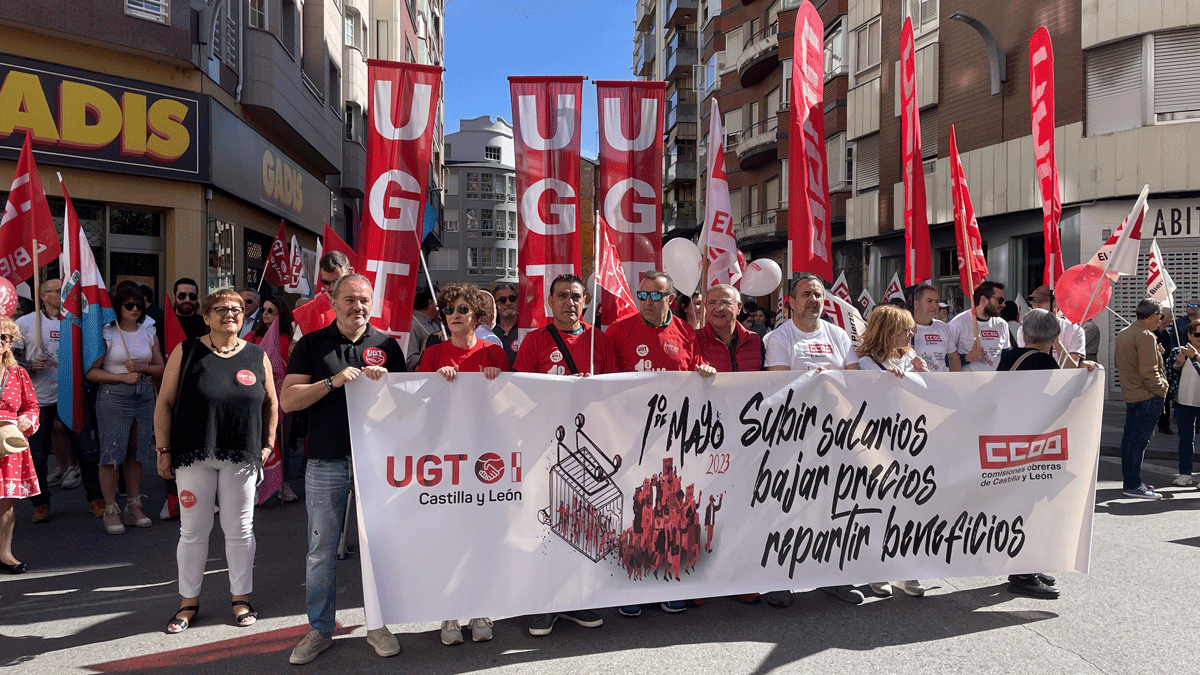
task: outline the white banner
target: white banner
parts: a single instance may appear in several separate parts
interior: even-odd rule
[[[875,372],[723,373],[707,380],[690,373],[628,374],[581,378],[505,373],[492,382],[477,374],[460,374],[452,384],[435,374],[394,374],[376,383],[360,378],[347,387],[355,462],[367,624],[436,621],[453,617],[518,615],[871,581],[1088,570],[1104,373],[1069,371],[895,375]]]

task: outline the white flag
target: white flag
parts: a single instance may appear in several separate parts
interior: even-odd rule
[[[290,293],[297,293],[306,298],[310,293],[302,252],[295,235],[291,239],[289,258],[289,277],[285,286],[285,290]]]
[[[1160,302],[1164,309],[1173,309],[1173,295],[1177,287],[1165,268],[1165,262],[1155,238],[1152,242],[1149,254],[1148,265],[1147,296]]]
[[[843,271],[842,270],[830,290],[833,294],[847,301],[852,301],[852,297],[850,291],[847,280]]]
[[[825,293],[824,298],[824,305],[823,310],[832,323],[840,327],[848,333],[854,346],[857,347],[865,329],[866,323],[858,309],[851,303],[831,293]]]
[[[862,309],[863,314],[865,315],[869,314],[875,303],[872,297],[869,293],[867,289],[864,289],[858,298],[858,302]]]
[[[902,302],[904,299],[903,287],[898,276],[898,273],[894,273],[890,283],[884,292],[883,296],[886,302],[898,297]]]
[[[1115,281],[1119,276],[1136,274],[1140,250],[1141,230],[1148,207],[1146,201],[1150,186],[1145,185],[1130,214],[1091,259],[1087,264],[1103,268],[1108,277]]]
[[[705,224],[700,239],[700,246],[706,257],[708,266],[706,288],[718,284],[735,284],[743,276],[738,260],[738,252],[733,230],[732,214],[724,156],[724,137],[722,121],[717,101],[714,96],[711,107]]]

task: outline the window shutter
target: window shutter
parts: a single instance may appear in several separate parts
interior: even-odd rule
[[[938,108],[934,106],[919,113],[921,134],[921,149],[922,159],[936,157],[938,153]]]
[[[879,134],[874,134],[858,140],[855,150],[856,156],[856,188],[859,192],[879,186]]]
[[[1138,37],[1102,47],[1086,52],[1086,75],[1088,136],[1141,127],[1142,79],[1142,39]]]
[[[1200,110],[1200,79],[1197,75],[1200,70],[1200,28],[1154,35],[1154,113],[1159,114]]]

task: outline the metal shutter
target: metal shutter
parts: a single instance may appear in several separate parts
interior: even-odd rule
[[[1142,90],[1143,84],[1142,37],[1130,39],[1085,52],[1086,67],[1087,113],[1087,135],[1091,136],[1140,127],[1142,123]]]
[[[1200,110],[1200,79],[1197,75],[1200,70],[1200,28],[1154,35],[1154,113],[1159,114]]]
[[[921,149],[922,159],[935,158],[938,153],[938,108],[934,106],[919,113],[921,136]]]
[[[879,186],[879,133],[858,139],[855,150],[856,164],[855,188],[859,192]]]

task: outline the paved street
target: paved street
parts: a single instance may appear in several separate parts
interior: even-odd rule
[[[358,559],[354,555],[339,567],[340,640],[308,667],[289,666],[287,655],[307,629],[303,602],[304,507],[296,503],[259,511],[255,603],[262,617],[252,628],[232,626],[219,532],[215,532],[200,618],[181,636],[162,633],[177,602],[174,557],[179,526],[171,521],[116,537],[104,534],[99,520],[85,513],[82,490],[53,491],[54,520],[47,525],[30,525],[30,504],[19,503],[14,550],[34,570],[20,577],[0,576],[0,669],[29,675],[78,672],[166,673],[186,664],[188,673],[264,672],[350,673],[354,672],[503,673],[867,673],[1122,673],[1189,670],[1195,625],[1200,617],[1194,585],[1200,542],[1200,489],[1166,488],[1169,498],[1157,503],[1128,500],[1120,496],[1119,462],[1109,448],[1119,443],[1122,404],[1106,404],[1091,574],[1058,574],[1061,600],[1041,601],[1009,594],[999,577],[932,580],[926,598],[897,597],[850,606],[820,592],[801,592],[787,610],[717,598],[676,617],[652,609],[636,620],[621,618],[614,609],[601,611],[607,624],[591,631],[560,620],[548,638],[529,637],[524,618],[497,620],[494,641],[447,648],[439,644],[435,624],[395,625],[403,652],[393,659],[379,659],[366,644]],[[1168,485],[1174,474],[1173,436],[1155,438],[1156,458],[1147,463],[1145,479],[1155,486]],[[161,505],[161,484],[150,480],[151,503]]]

